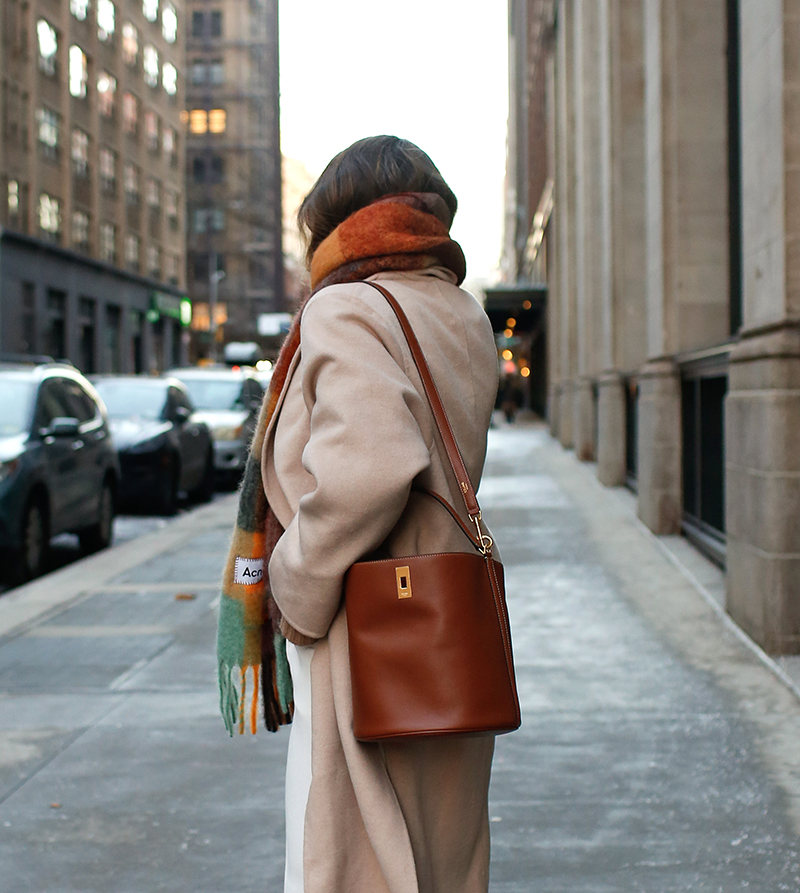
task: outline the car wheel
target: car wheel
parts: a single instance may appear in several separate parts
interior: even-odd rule
[[[212,500],[215,490],[215,471],[213,450],[209,450],[206,461],[202,479],[200,483],[193,494],[194,498],[199,502],[207,503]]]
[[[41,499],[34,499],[27,506],[23,517],[22,534],[22,545],[18,555],[18,563],[15,576],[19,582],[24,582],[32,579],[42,574],[46,569],[49,550],[49,536],[46,509]]]
[[[176,460],[172,459],[164,466],[158,485],[158,490],[156,496],[156,510],[159,515],[170,516],[176,514],[178,507],[178,498],[179,476]]]
[[[92,553],[107,548],[111,543],[113,535],[114,509],[114,498],[111,484],[107,479],[103,485],[100,497],[98,519],[97,523],[79,533],[79,542],[85,553]]]

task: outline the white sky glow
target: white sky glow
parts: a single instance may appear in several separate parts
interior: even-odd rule
[[[403,0],[399,3],[359,0],[284,0],[280,12],[281,94],[282,151],[302,162],[315,177],[337,152],[364,136],[388,133],[412,140],[431,156],[459,199],[459,208],[452,234],[463,246],[468,260],[468,280],[488,278],[498,263],[502,245],[503,189],[508,96],[506,3],[502,0],[472,5],[459,0]]]

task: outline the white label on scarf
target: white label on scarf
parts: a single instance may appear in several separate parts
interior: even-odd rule
[[[254,585],[262,582],[264,570],[264,559],[260,558],[246,558],[237,556],[235,560],[234,581],[236,584],[247,585]]]

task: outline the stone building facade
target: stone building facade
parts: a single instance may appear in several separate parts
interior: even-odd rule
[[[523,92],[539,92],[548,109],[546,129],[527,150],[546,158],[553,182],[554,208],[545,231],[548,287],[548,415],[552,433],[583,460],[596,460],[599,479],[608,486],[629,483],[637,492],[639,517],[657,534],[684,533],[727,569],[727,610],[748,633],[772,653],[800,653],[800,379],[800,5],[782,0],[558,0],[548,5],[540,43],[549,60],[544,86],[529,78]],[[530,238],[537,226],[530,211],[524,221]],[[520,3],[531,10],[537,0],[511,0],[512,12]]]
[[[187,138],[188,291],[194,305],[199,354],[219,353],[209,342],[258,341],[258,315],[283,310],[283,281],[278,56],[278,0],[187,0],[187,92],[185,122]]]
[[[0,298],[0,350],[42,353],[63,343],[66,357],[90,372],[160,368],[186,354],[181,316],[164,315],[158,307],[180,305],[184,280],[184,145],[180,117],[183,106],[183,0],[3,0],[0,12],[0,225],[7,235],[2,238],[3,271]],[[92,308],[92,328],[100,345],[120,342],[120,349],[79,350],[77,337],[48,338],[48,314],[64,318],[64,331],[79,331],[78,307]]]

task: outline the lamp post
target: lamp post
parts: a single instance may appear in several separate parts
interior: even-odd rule
[[[217,331],[216,314],[216,308],[219,282],[226,277],[225,271],[217,269],[217,252],[212,252],[209,257],[209,328],[211,339],[210,357],[215,363],[217,359],[217,344],[216,335]]]

